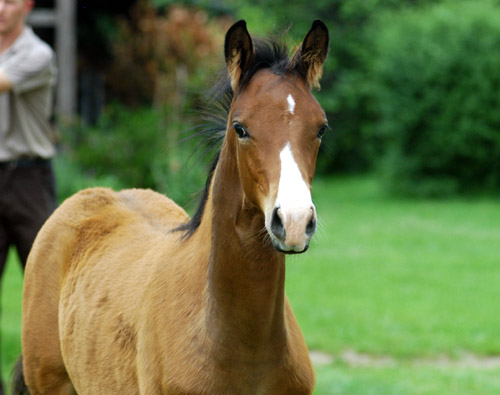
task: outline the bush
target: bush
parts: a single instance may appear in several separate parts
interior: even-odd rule
[[[130,109],[116,104],[108,107],[94,127],[83,126],[65,133],[65,146],[59,167],[58,178],[63,180],[61,195],[64,197],[78,189],[89,186],[95,181],[94,185],[103,185],[118,188],[150,188],[167,195],[181,205],[185,206],[193,200],[193,193],[203,188],[207,173],[206,168],[207,158],[198,159],[194,157],[195,143],[191,140],[180,142],[188,136],[183,136],[181,131],[187,129],[187,125],[176,121],[177,116],[166,109],[162,111],[148,108]],[[74,177],[74,182],[68,181]]]
[[[107,86],[113,98],[130,105],[143,105],[151,103],[157,108],[167,105],[171,107],[182,108],[193,100],[191,87],[195,87],[195,92],[201,86],[206,86],[210,77],[214,74],[222,57],[223,40],[228,21],[223,18],[208,18],[207,13],[197,8],[172,3],[162,11],[152,5],[151,0],[137,0],[129,18],[122,17],[117,19],[113,34],[106,35],[111,39],[110,47],[113,55],[106,74]]]
[[[376,41],[378,53],[373,73],[378,82],[373,101],[378,104],[380,120],[376,135],[387,144],[382,169],[389,188],[394,192],[416,195],[441,195],[481,190],[500,191],[500,7],[490,2],[447,2],[433,7],[393,14],[380,20]]]
[[[373,128],[377,121],[372,92],[374,83],[372,65],[375,59],[374,52],[375,45],[374,38],[379,32],[371,28],[373,23],[381,13],[427,6],[444,0],[360,0],[323,0],[312,2],[308,6],[309,12],[304,15],[302,2],[295,2],[298,9],[292,21],[303,19],[310,23],[311,15],[317,15],[327,23],[331,31],[330,51],[321,83],[322,89],[316,94],[327,114],[333,131],[325,135],[318,163],[319,173],[344,172],[359,172],[373,169],[379,142],[372,132]],[[289,1],[283,8],[283,13],[290,13]],[[399,17],[397,11],[393,15]]]
[[[123,186],[117,178],[112,175],[98,177],[88,172],[83,171],[82,169],[68,150],[64,149],[57,156],[54,161],[54,169],[56,177],[57,195],[59,203],[63,201],[67,198],[79,191],[87,188],[97,186],[108,187],[117,190],[122,189]]]

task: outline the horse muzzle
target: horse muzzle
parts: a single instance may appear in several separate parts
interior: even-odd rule
[[[316,230],[317,219],[314,205],[302,208],[297,207],[291,208],[286,208],[278,206],[274,208],[269,221],[266,221],[266,227],[276,250],[283,253],[291,254],[304,252],[308,249],[310,241]]]

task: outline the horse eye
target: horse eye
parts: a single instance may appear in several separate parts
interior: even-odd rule
[[[328,128],[328,125],[323,125],[318,131],[317,133],[317,137],[321,139],[325,133]]]
[[[242,125],[236,123],[234,126],[235,131],[240,139],[249,137],[249,135],[248,133]]]

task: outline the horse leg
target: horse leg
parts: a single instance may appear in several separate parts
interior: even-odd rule
[[[25,373],[25,382],[31,395],[72,395],[76,393],[64,367],[60,362],[62,361],[53,360],[51,361],[49,357],[45,356],[36,365],[31,358],[26,358],[23,369]]]
[[[29,389],[31,394],[76,394],[66,371],[60,348],[59,334],[57,320],[57,311],[50,310],[46,299],[40,298],[35,298],[33,309],[29,307],[23,311],[30,311],[25,316],[23,324],[23,367],[25,380],[26,384]]]
[[[19,395],[42,394],[59,394],[70,395],[76,394],[70,382],[66,382],[66,383],[54,381],[50,387],[43,388],[39,386],[32,386],[31,392],[29,391],[25,381],[23,364],[23,360],[22,355],[16,364],[14,368],[12,386],[11,391],[12,395]]]
[[[55,246],[59,235],[53,238],[50,231],[43,228],[35,243],[28,259],[25,274],[23,294],[23,310],[22,343],[24,378],[31,394],[59,394],[63,395],[76,393],[66,370],[61,351],[58,323],[59,307],[59,294],[62,265],[61,252]]]

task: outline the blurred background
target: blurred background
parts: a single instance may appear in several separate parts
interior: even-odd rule
[[[291,0],[193,0],[189,1],[145,0],[100,1],[94,0],[38,0],[31,21],[37,33],[57,49],[60,77],[54,121],[61,138],[56,168],[60,201],[84,187],[99,185],[115,188],[142,187],[160,190],[192,212],[214,150],[188,137],[196,126],[204,122],[200,115],[207,93],[223,63],[223,39],[228,27],[238,19],[246,19],[251,35],[283,35],[292,50],[299,44],[315,18],[321,18],[330,28],[331,42],[320,90],[314,93],[328,115],[331,130],[324,136],[313,191],[322,227],[308,254],[288,260],[287,292],[313,355],[318,377],[317,394],[500,394],[500,64],[500,0],[317,0],[310,2]],[[19,351],[21,274],[18,265],[10,262],[3,285],[2,312],[3,372],[7,372]]]

